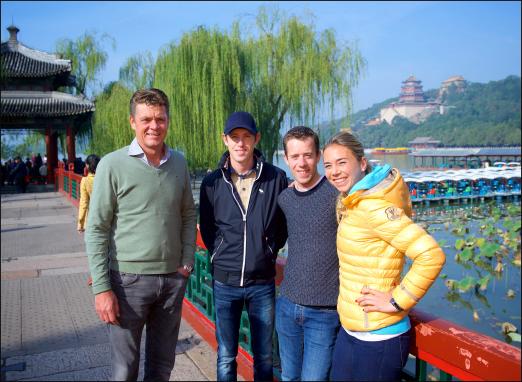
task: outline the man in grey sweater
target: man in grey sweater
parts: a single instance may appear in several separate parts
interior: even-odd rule
[[[138,376],[141,338],[144,325],[146,329],[144,380],[169,380],[175,361],[175,352],[181,317],[181,310],[187,279],[192,269],[196,236],[196,212],[191,190],[188,168],[183,156],[169,148],[164,142],[168,131],[169,105],[167,96],[160,89],[146,89],[135,92],[130,101],[130,126],[136,133],[131,145],[108,154],[102,158],[97,168],[92,194],[85,238],[97,315],[109,325],[109,339],[111,346],[112,380],[136,380]]]
[[[298,380],[328,380],[336,337],[340,324],[336,308],[339,286],[339,268],[336,247],[337,222],[336,215],[336,199],[339,193],[317,170],[317,165],[320,159],[319,138],[309,127],[299,126],[289,130],[283,138],[285,158],[294,178],[293,184],[279,195],[278,202],[286,217],[288,233],[288,255],[279,297],[276,302],[276,329],[278,336],[283,381]]]

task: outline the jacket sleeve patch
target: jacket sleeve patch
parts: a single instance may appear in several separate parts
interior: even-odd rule
[[[403,211],[400,209],[396,207],[388,207],[385,211],[388,220],[392,221],[400,219],[403,214]]]

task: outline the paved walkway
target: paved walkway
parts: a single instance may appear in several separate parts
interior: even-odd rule
[[[93,308],[94,298],[86,284],[88,268],[83,239],[75,230],[77,209],[58,192],[1,195],[1,347],[2,369],[24,368],[19,371],[7,371],[5,377],[7,381],[24,380],[107,380],[110,375],[110,357],[106,326],[100,322]],[[186,321],[182,320],[177,348],[176,364],[169,380],[215,380],[216,353]],[[143,378],[143,361],[139,378]]]

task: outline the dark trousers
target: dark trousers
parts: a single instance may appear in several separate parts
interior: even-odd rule
[[[136,381],[138,376],[140,355],[140,343],[143,329],[146,325],[145,359],[144,368],[144,381],[168,381],[175,363],[175,353],[181,318],[182,303],[186,287],[187,279],[180,274],[174,273],[159,275],[142,275],[111,271],[111,286],[118,299],[120,314],[119,321],[121,326],[109,325],[109,338],[111,346],[112,380],[119,381]]]
[[[275,285],[273,281],[267,284],[252,285],[244,287],[229,286],[214,280],[213,282],[214,300],[216,315],[216,337],[218,345],[217,374],[217,381],[237,381],[237,360],[240,320],[244,304],[246,306],[250,323],[251,344],[254,362],[254,381],[273,381],[273,368],[272,345],[274,326]]]
[[[332,369],[332,380],[337,381],[401,381],[401,372],[407,361],[409,352],[410,336],[409,331],[391,339],[380,341],[362,341],[348,334],[342,327],[338,334],[333,356]]]

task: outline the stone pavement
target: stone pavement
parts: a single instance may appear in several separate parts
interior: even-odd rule
[[[86,284],[88,268],[82,236],[75,231],[77,210],[62,194],[55,192],[1,195],[1,347],[2,369],[24,368],[19,371],[8,371],[1,377],[7,381],[24,380],[106,380],[110,375],[110,356],[106,326],[100,322],[93,308],[94,299],[90,289]],[[216,352],[183,319],[176,351],[176,362],[170,380],[216,380]],[[143,378],[143,360],[139,378]]]

